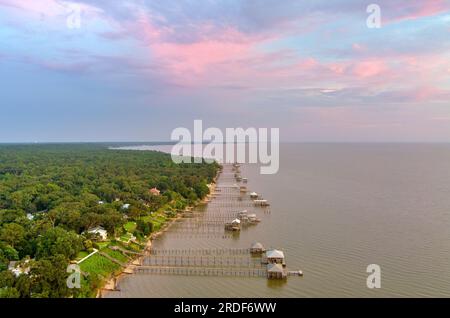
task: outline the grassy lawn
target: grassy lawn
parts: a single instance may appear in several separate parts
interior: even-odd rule
[[[111,273],[119,269],[120,269],[120,265],[117,264],[106,258],[102,256],[97,253],[92,256],[80,264],[80,267],[83,272],[93,273],[101,275],[106,277]]]
[[[86,251],[80,251],[77,256],[76,259],[76,261],[78,261],[89,255],[90,254]]]
[[[136,222],[128,222],[123,226],[126,231],[132,233],[136,230],[137,225]]]
[[[132,235],[131,233],[127,233],[125,234],[120,237],[120,240],[124,242],[127,242],[131,239]]]
[[[110,244],[110,241],[105,241],[103,242],[98,242],[97,244],[100,250],[101,249],[102,249],[106,247]]]
[[[124,254],[119,251],[115,251],[108,248],[105,248],[101,250],[103,252],[123,263],[127,263],[129,260],[129,258],[124,255]]]
[[[147,223],[152,221],[153,220],[153,216],[149,215],[147,216],[145,216],[141,217],[141,220]]]

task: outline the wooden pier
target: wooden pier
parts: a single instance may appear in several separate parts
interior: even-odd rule
[[[279,250],[266,250],[261,243],[255,242],[248,248],[202,248],[172,249],[152,248],[139,266],[134,266],[133,271],[140,274],[165,275],[180,275],[254,277],[265,277],[269,279],[285,279],[289,276],[303,276],[302,271],[287,271],[283,252]],[[191,209],[184,210],[182,217],[174,223],[170,230],[170,239],[225,239],[238,238],[240,231],[256,225],[260,220],[257,216],[259,212],[269,213],[269,202],[247,188],[247,184],[241,186],[240,181],[249,180],[240,176],[239,165],[224,165],[213,191],[208,197],[207,210]]]

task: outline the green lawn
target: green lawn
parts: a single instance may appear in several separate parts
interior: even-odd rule
[[[93,273],[101,275],[106,277],[111,273],[119,269],[120,269],[120,265],[119,265],[104,257],[96,253],[80,264],[80,267],[83,272]]]
[[[126,231],[132,233],[136,230],[137,225],[136,222],[128,222],[123,226]]]
[[[108,248],[105,248],[101,250],[101,251],[110,256],[123,263],[127,263],[129,260],[129,258],[124,255],[124,254],[119,251],[115,251]]]
[[[77,256],[76,259],[78,261],[89,255],[90,254],[86,251],[80,251]]]
[[[123,242],[127,242],[131,239],[132,235],[131,233],[125,233],[127,234],[123,234],[120,238],[121,241]]]
[[[105,241],[103,242],[98,242],[97,244],[100,250],[101,249],[102,249],[106,247],[110,244],[110,241]]]

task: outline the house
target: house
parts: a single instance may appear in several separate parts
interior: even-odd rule
[[[252,192],[251,194],[250,192],[250,197],[253,199],[259,198],[257,197],[259,196],[256,192]]]
[[[285,270],[281,264],[268,264],[267,267],[267,278],[270,279],[283,279],[287,277],[287,274]]]
[[[266,252],[266,259],[268,264],[279,264],[284,265],[285,263],[285,259],[284,252],[279,250],[274,249]]]
[[[239,226],[241,222],[240,220],[236,218],[237,219],[234,219],[231,223],[232,225],[236,225]]]
[[[30,270],[30,267],[26,265],[29,263],[29,259],[26,259],[25,261],[21,263],[22,262],[13,261],[9,262],[8,266],[8,270],[12,272],[15,276],[16,277],[20,276],[22,274],[28,275]]]
[[[27,213],[27,219],[31,221],[32,219],[33,221],[34,217],[31,213]]]
[[[259,242],[255,242],[251,245],[250,249],[250,253],[255,254],[260,254],[264,252],[265,250],[264,246],[260,243]]]
[[[122,207],[122,209],[129,209],[130,205],[131,204],[123,204]]]
[[[238,219],[234,219],[234,220],[230,222],[225,224],[225,230],[232,231],[240,231],[240,225],[241,221]]]
[[[159,196],[160,194],[160,190],[159,190],[155,187],[149,190],[149,191],[152,195]]]
[[[242,210],[244,211],[241,211],[237,213],[237,217],[239,220],[244,222],[248,221],[248,219],[247,210]]]
[[[99,206],[100,205],[104,204],[104,201],[98,201]]]
[[[256,214],[248,214],[248,221],[251,223],[256,223],[260,222],[260,219],[257,218]]]
[[[103,227],[99,226],[97,227],[95,227],[88,230],[87,232],[91,234],[101,236],[99,237],[103,240],[106,240],[107,238],[108,233],[107,232]]]

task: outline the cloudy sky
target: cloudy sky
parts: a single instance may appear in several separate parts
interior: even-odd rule
[[[68,1],[52,0],[0,0],[0,141],[136,141],[169,140],[171,131],[177,127],[192,128],[194,119],[202,119],[207,127],[278,127],[283,141],[450,141],[450,0],[296,1],[264,0],[127,0],[121,1],[99,0]],[[381,28],[368,28],[366,8],[374,2],[381,8]],[[76,18],[80,11],[80,25]]]

